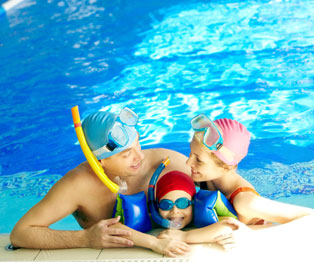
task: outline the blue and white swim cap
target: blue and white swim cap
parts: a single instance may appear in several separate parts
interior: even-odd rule
[[[120,115],[105,111],[98,111],[98,112],[91,114],[84,119],[82,123],[82,128],[86,138],[87,143],[91,150],[94,154],[98,160],[104,159],[123,151],[130,147],[133,142],[137,136],[137,132],[133,125],[128,125],[118,120]],[[122,131],[123,129],[122,135],[125,136],[125,145],[121,146],[115,144],[115,140],[111,133],[113,128],[117,124]],[[112,140],[113,140],[114,146],[112,148]]]

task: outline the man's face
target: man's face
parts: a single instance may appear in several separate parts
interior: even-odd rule
[[[144,158],[139,141],[139,136],[137,136],[131,146],[127,149],[121,152],[106,159],[101,160],[103,166],[106,173],[111,175],[116,176],[124,177],[136,175],[138,174],[142,166],[142,162]]]

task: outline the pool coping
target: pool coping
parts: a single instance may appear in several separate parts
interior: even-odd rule
[[[263,261],[298,261],[303,258],[308,258],[313,257],[312,253],[312,249],[310,244],[312,239],[311,232],[314,230],[309,230],[310,235],[304,234],[304,239],[291,237],[291,239],[284,243],[274,242],[270,241],[270,245],[267,238],[257,242],[247,239],[246,246],[240,246],[230,251],[224,251],[221,247],[216,244],[195,244],[191,245],[191,252],[184,256],[179,256],[175,258],[166,257],[151,250],[139,247],[125,248],[112,248],[98,249],[84,248],[62,249],[49,250],[35,249],[18,249],[14,251],[8,251],[4,249],[10,243],[9,234],[0,234],[0,262],[4,261],[8,262],[12,261],[19,262],[33,261],[40,262],[119,262],[159,262],[163,261],[180,262],[219,261],[219,262],[242,261],[240,262]],[[150,232],[155,235],[159,229]]]

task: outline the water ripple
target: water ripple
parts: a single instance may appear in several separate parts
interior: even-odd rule
[[[21,198],[29,196],[36,197],[41,197],[45,196],[48,191],[51,187],[54,184],[63,176],[57,175],[47,174],[47,170],[40,170],[42,171],[23,172],[11,175],[0,175],[0,198],[6,199],[11,196],[13,196]]]
[[[309,162],[305,162],[295,163],[291,165],[287,165],[277,162],[273,162],[267,165],[262,169],[258,168],[247,170],[239,170],[239,173],[245,178],[253,184],[261,195],[268,198],[275,199],[283,197],[289,197],[296,194],[307,195],[314,194],[314,160]]]

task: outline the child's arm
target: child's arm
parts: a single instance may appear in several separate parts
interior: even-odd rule
[[[158,253],[163,254],[167,256],[174,257],[177,255],[183,255],[188,252],[190,251],[190,246],[185,243],[181,241],[173,239],[159,239],[155,236],[140,232],[130,228],[120,223],[118,223],[111,226],[117,228],[126,229],[131,232],[131,236],[129,236],[125,237],[133,241],[136,246],[138,246],[150,249]]]
[[[187,243],[205,243],[216,242],[216,239],[221,236],[226,236],[226,238],[232,240],[232,231],[239,228],[242,223],[232,218],[227,218],[216,223],[202,228],[193,229],[188,231],[174,230],[164,230],[159,234],[158,238],[169,238],[183,241]]]

